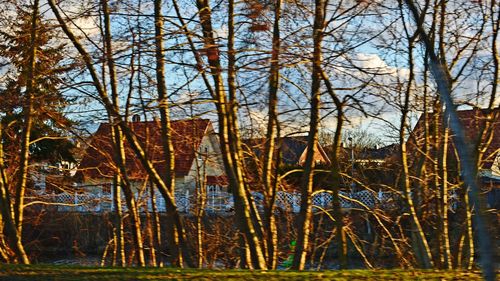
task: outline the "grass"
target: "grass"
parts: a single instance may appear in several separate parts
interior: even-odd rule
[[[298,280],[481,280],[480,272],[415,270],[347,270],[325,271],[286,271],[210,270],[163,268],[142,268],[90,267],[39,265],[8,265],[0,264],[0,281],[49,280],[80,281],[95,280],[125,280],[129,281],[136,280],[239,280],[263,280],[268,281],[285,280],[289,281]]]

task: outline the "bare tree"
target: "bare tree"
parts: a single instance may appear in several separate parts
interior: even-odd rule
[[[173,215],[172,222],[175,226],[178,232],[183,233],[184,229],[183,223],[177,210],[173,193],[169,190],[168,186],[158,172],[154,167],[147,154],[137,137],[129,126],[127,122],[116,109],[100,79],[95,68],[91,57],[85,48],[68,26],[67,22],[62,16],[54,1],[48,1],[49,4],[64,32],[78,52],[82,58],[91,77],[99,97],[99,101],[103,104],[106,110],[109,115],[119,127],[134,153],[144,168],[152,182],[156,185],[165,200],[168,211]],[[188,264],[190,264],[189,259],[185,259]],[[174,237],[167,237],[171,239]]]
[[[413,17],[416,23],[416,29],[428,54],[428,61],[431,72],[436,82],[440,98],[446,107],[445,113],[446,119],[449,119],[451,129],[455,135],[454,141],[456,146],[461,164],[461,170],[464,180],[465,185],[469,188],[469,194],[474,204],[479,209],[476,215],[476,221],[478,228],[483,270],[484,275],[486,280],[495,280],[495,272],[492,260],[491,251],[491,242],[487,231],[484,224],[484,216],[485,204],[484,199],[479,196],[479,188],[477,182],[477,167],[474,163],[473,153],[469,149],[465,136],[463,127],[456,112],[455,104],[452,98],[452,88],[453,80],[448,66],[444,60],[443,54],[438,54],[435,50],[434,46],[430,40],[429,36],[423,25],[423,18],[414,1],[406,0],[405,2]]]

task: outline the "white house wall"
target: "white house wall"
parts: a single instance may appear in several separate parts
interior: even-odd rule
[[[195,188],[197,179],[204,179],[204,174],[207,176],[221,176],[225,174],[218,138],[212,128],[209,128],[208,132],[204,136],[201,143],[189,172],[184,178],[184,184],[176,187],[177,190],[182,189],[188,189],[192,192]]]

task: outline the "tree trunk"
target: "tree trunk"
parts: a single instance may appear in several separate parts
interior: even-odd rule
[[[165,59],[163,45],[163,16],[161,10],[162,5],[161,0],[154,0],[155,22],[155,44],[156,74],[158,99],[162,137],[162,142],[163,152],[165,156],[166,170],[161,172],[165,175],[165,182],[170,192],[175,195],[175,160],[171,132],[167,92],[164,69]],[[174,237],[185,236],[182,230],[174,228],[170,229],[173,225],[167,225],[168,233],[175,233],[173,237],[168,242],[171,253],[174,258],[174,263],[183,268],[184,260],[190,257],[184,257],[183,252],[188,252],[187,247],[183,242],[185,238],[177,239]],[[168,211],[167,216],[171,218],[176,215]],[[188,266],[192,266],[190,261]],[[178,210],[172,210],[174,213]]]
[[[4,225],[3,226],[3,231],[0,235],[4,234],[10,249],[14,251],[15,257],[15,262],[29,264],[29,260],[23,246],[22,241],[21,234],[17,230],[15,223],[14,215],[14,211],[9,191],[8,184],[8,180],[5,172],[4,157],[3,142],[0,141],[0,211],[2,215]],[[0,120],[0,140],[3,139],[2,135],[3,131],[3,127]]]
[[[413,56],[415,35],[410,36],[407,32],[406,36],[408,40],[408,60],[410,72],[406,88],[404,94],[404,103],[401,109],[402,115],[399,130],[400,153],[402,172],[402,190],[404,191],[407,205],[409,209],[412,228],[412,235],[416,240],[414,244],[415,251],[422,267],[427,268],[433,268],[432,254],[426,237],[420,222],[415,206],[411,188],[406,143],[406,136],[405,131],[407,127],[407,118],[409,110],[409,104],[411,96],[414,79],[414,60]]]
[[[252,204],[247,196],[247,189],[244,182],[241,158],[240,157],[241,150],[237,149],[241,147],[237,125],[237,119],[234,113],[236,100],[227,100],[223,84],[222,70],[219,58],[219,50],[216,44],[213,33],[211,19],[211,12],[208,0],[197,0],[197,4],[203,35],[204,42],[208,53],[208,61],[211,69],[211,73],[214,83],[213,97],[216,102],[217,113],[219,122],[219,134],[222,156],[224,163],[225,169],[234,198],[235,210],[240,229],[243,233],[250,251],[253,265],[257,269],[265,269],[267,268],[262,247],[255,227],[254,214],[252,214]],[[230,84],[230,90],[234,86]],[[233,74],[229,73],[228,78]]]
[[[154,243],[154,245],[158,252],[157,259],[157,266],[162,267],[163,267],[163,260],[161,256],[162,251],[161,234],[161,227],[160,220],[157,207],[155,191],[154,190],[154,185],[150,182],[149,186],[150,192],[150,199],[152,208],[153,218]]]
[[[174,195],[169,190],[167,186],[152,164],[144,150],[141,146],[137,138],[129,127],[127,122],[121,119],[120,113],[116,110],[100,80],[97,72],[94,66],[92,58],[74,34],[69,28],[66,22],[62,17],[54,1],[55,0],[48,0],[48,3],[62,29],[79,53],[91,77],[100,99],[109,115],[117,122],[131,147],[132,150],[143,166],[152,182],[156,185],[166,202],[167,211],[171,211],[174,215],[172,222],[176,226],[179,233],[186,233],[181,219],[176,211],[176,207]],[[185,236],[181,234],[180,239],[184,240],[181,245],[185,242]],[[189,256],[189,252],[186,250],[184,254],[185,257]]]
[[[274,206],[276,195],[277,180],[274,176],[278,167],[278,160],[274,157],[276,148],[278,119],[277,112],[279,81],[279,73],[280,67],[279,63],[280,47],[280,26],[281,8],[282,0],[276,0],[274,14],[274,22],[272,44],[271,63],[269,77],[269,88],[268,107],[269,107],[266,137],[266,144],[264,153],[263,176],[265,194],[264,215],[264,223],[266,231],[267,249],[267,266],[271,269],[275,269],[277,265],[277,246],[278,240],[276,222],[274,214]]]
[[[441,159],[442,177],[441,191],[442,196],[441,211],[442,216],[441,223],[442,236],[443,252],[443,268],[450,270],[452,269],[451,251],[450,246],[448,218],[448,207],[449,209],[448,200],[448,177],[447,156],[448,148],[449,130],[446,125],[446,128],[444,129],[443,142],[443,153]]]
[[[122,210],[121,201],[121,194],[120,190],[121,188],[121,184],[119,176],[115,176],[113,186],[113,204],[115,207],[115,243],[116,247],[115,248],[115,252],[117,257],[116,259],[118,266],[126,266],[126,258],[125,245],[124,234]],[[114,261],[112,265],[115,265]]]
[[[331,178],[331,182],[333,218],[335,219],[336,233],[335,240],[337,244],[338,254],[341,269],[347,268],[347,244],[340,201],[339,192],[341,184],[342,184],[340,170],[340,163],[339,158],[341,151],[342,132],[344,120],[344,114],[343,110],[344,105],[337,96],[326,73],[322,70],[322,77],[328,92],[332,99],[336,107],[337,112],[336,127],[333,144],[334,150],[332,156]]]
[[[326,8],[329,0],[315,0],[315,14],[313,35],[314,47],[312,66],[313,65],[311,91],[311,103],[309,129],[306,157],[301,188],[301,203],[300,212],[298,218],[298,224],[297,241],[292,268],[298,270],[304,270],[309,243],[310,229],[312,226],[312,213],[311,208],[312,200],[311,196],[313,188],[313,176],[315,164],[314,159],[314,154],[318,141],[318,128],[320,117],[319,108],[321,91],[320,90],[322,71],[322,52],[321,47],[325,22]]]
[[[113,128],[113,132],[115,153],[115,162],[119,168],[119,173],[121,178],[120,182],[122,186],[131,220],[134,243],[136,248],[137,262],[139,266],[146,266],[144,255],[143,242],[141,230],[141,223],[137,208],[137,206],[131,187],[130,183],[127,178],[125,151],[121,129],[116,122],[116,118],[112,117],[111,120],[111,124]],[[105,47],[106,60],[108,67],[111,90],[113,106],[115,111],[119,113],[119,101],[113,53],[109,13],[107,0],[101,0],[104,19]]]
[[[28,177],[30,139],[33,120],[33,101],[35,90],[36,69],[35,69],[37,57],[37,37],[39,9],[39,1],[35,0],[33,4],[32,20],[31,24],[30,37],[29,62],[28,62],[26,82],[26,91],[24,97],[23,110],[24,122],[22,131],[22,135],[20,151],[20,159],[17,177],[17,182],[15,191],[14,212],[14,219],[17,235],[14,235],[15,250],[19,260],[25,264],[29,264],[29,260],[23,248],[21,239],[22,235],[24,204],[24,199]],[[10,231],[14,234],[13,230]]]

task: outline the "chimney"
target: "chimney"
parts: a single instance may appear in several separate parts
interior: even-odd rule
[[[132,117],[132,121],[134,122],[138,122],[142,121],[139,119],[141,119],[139,114],[134,114]]]

